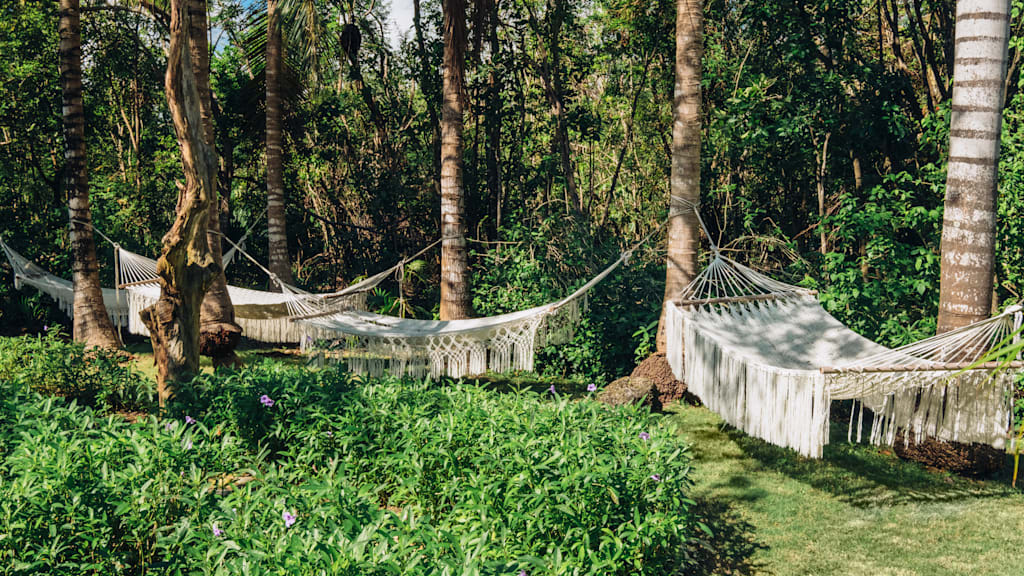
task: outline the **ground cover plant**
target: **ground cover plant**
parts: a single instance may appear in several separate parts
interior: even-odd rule
[[[203,375],[184,391],[167,418],[144,417],[133,423],[59,397],[48,397],[6,378],[0,426],[0,574],[68,573],[77,574],[515,574],[663,574],[687,567],[707,538],[688,498],[690,454],[672,429],[644,408],[614,409],[554,392],[494,392],[481,385],[448,382],[439,385],[398,380],[362,381],[333,369],[310,371],[269,361],[241,371]]]

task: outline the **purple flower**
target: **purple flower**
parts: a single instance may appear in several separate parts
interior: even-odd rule
[[[43,331],[46,332],[48,332],[49,328],[48,324],[43,326]]]
[[[283,511],[282,517],[285,523],[286,528],[289,528],[296,522],[297,518],[293,515],[287,511]]]
[[[549,387],[548,391],[552,394],[557,394],[557,392],[554,385],[553,384]]]
[[[185,416],[185,421],[186,425],[191,425],[196,423],[196,420],[189,415]]]
[[[649,477],[653,480],[657,482],[661,482],[661,476],[658,474],[653,474]]]
[[[186,450],[190,450],[193,448],[193,444],[191,440],[187,440],[184,444],[184,449]]]
[[[638,435],[640,439],[645,440],[645,441],[650,439],[650,434],[647,432],[642,432]]]
[[[527,572],[524,570],[520,570],[520,571],[517,576],[527,576]]]
[[[587,386],[587,391],[589,392],[593,392],[597,390],[597,388],[596,384],[592,383]]]
[[[327,436],[329,437],[333,437],[333,432],[329,430],[326,433]]]
[[[268,408],[273,406],[276,402],[267,395],[265,394],[260,397],[259,401],[262,405]]]
[[[224,535],[224,531],[218,528],[217,524],[213,522],[212,526],[212,530],[215,537],[221,537]]]
[[[167,431],[171,431],[173,427],[173,422],[167,422],[165,425],[165,430]]]

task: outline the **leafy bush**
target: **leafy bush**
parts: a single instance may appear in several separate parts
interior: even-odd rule
[[[135,371],[120,352],[97,349],[86,350],[83,344],[66,341],[58,328],[54,327],[45,331],[43,335],[14,338],[0,338],[0,382],[7,381],[18,387],[34,390],[45,395],[57,395],[106,410],[144,410],[153,405],[155,385]]]
[[[181,395],[176,410],[190,417],[128,424],[117,418],[98,418],[91,410],[36,396],[19,404],[17,417],[0,428],[0,575],[41,572],[136,574],[157,570],[171,574],[518,574],[663,574],[685,566],[699,529],[688,510],[689,456],[670,427],[643,408],[612,409],[593,402],[530,392],[500,394],[462,383],[441,386],[391,380],[363,383],[337,371],[308,372],[267,363],[245,371],[203,377]]]

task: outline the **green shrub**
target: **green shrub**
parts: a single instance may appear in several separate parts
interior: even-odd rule
[[[135,371],[120,352],[101,349],[86,350],[83,344],[66,341],[58,328],[54,327],[45,331],[43,335],[14,338],[0,338],[0,382],[6,382],[18,388],[36,391],[42,394],[60,396],[105,410],[145,410],[153,406],[155,385]]]
[[[17,406],[17,418],[0,429],[0,573],[139,574],[152,571],[173,574],[514,574],[663,574],[685,566],[699,529],[687,499],[689,455],[667,422],[639,407],[618,409],[545,392],[494,393],[481,386],[453,383],[443,386],[394,380],[362,382],[336,370],[313,372],[266,363],[247,370],[203,376],[179,395],[174,418],[129,424],[117,418],[99,418],[91,410],[34,395]]]

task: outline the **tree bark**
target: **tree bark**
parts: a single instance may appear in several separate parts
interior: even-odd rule
[[[999,150],[1009,31],[1010,0],[960,0],[956,8],[954,81],[944,219],[941,246],[941,275],[938,332],[942,333],[987,318],[991,312],[993,285]]]
[[[216,267],[207,242],[207,230],[213,185],[210,179],[216,166],[215,155],[207,144],[203,128],[200,97],[190,55],[189,20],[187,10],[190,0],[170,0],[171,17],[165,90],[177,140],[181,151],[185,183],[179,192],[176,219],[168,233],[164,236],[162,252],[157,264],[161,294],[158,302],[140,312],[142,319],[150,332],[158,368],[157,379],[158,396],[162,407],[174,396],[175,384],[190,379],[199,370],[200,334],[200,309],[205,293],[213,279]]]
[[[73,259],[73,338],[91,347],[118,348],[120,341],[105,306],[99,277],[95,243],[91,223],[88,170],[84,128],[85,122],[82,89],[80,21],[80,0],[61,0],[59,22],[59,64],[61,79],[63,106],[62,111],[63,127],[66,144],[66,184],[70,222],[70,237]]]
[[[189,0],[191,61],[194,69],[200,105],[203,134],[207,145],[213,155],[213,163],[208,167],[212,172],[205,177],[211,182],[211,197],[207,239],[215,266],[214,277],[201,305],[201,354],[211,357],[214,365],[235,365],[239,362],[234,350],[240,339],[242,330],[235,320],[234,308],[229,296],[226,278],[223,268],[223,259],[220,229],[221,204],[218,197],[217,188],[219,163],[216,151],[210,78],[210,60],[206,0]]]
[[[281,281],[289,284],[293,282],[286,229],[285,198],[283,178],[282,119],[283,114],[282,110],[280,77],[282,69],[282,36],[278,0],[267,0],[268,28],[266,51],[265,79],[266,85],[266,161],[267,183],[268,249],[269,257],[268,269]],[[280,289],[276,282],[271,282],[272,288]]]
[[[462,94],[464,79],[466,40],[466,11],[465,0],[444,0],[444,15],[443,105],[441,119],[441,229],[442,235],[441,266],[441,297],[440,316],[442,320],[468,318],[471,314],[468,275],[462,152],[463,148],[463,109]]]
[[[673,112],[673,127],[667,268],[664,301],[656,339],[657,350],[662,353],[666,350],[665,319],[666,307],[698,273],[699,223],[694,209],[699,209],[700,193],[701,107],[701,87],[703,44],[703,0],[677,0],[675,82]],[[687,204],[699,207],[690,210]]]

